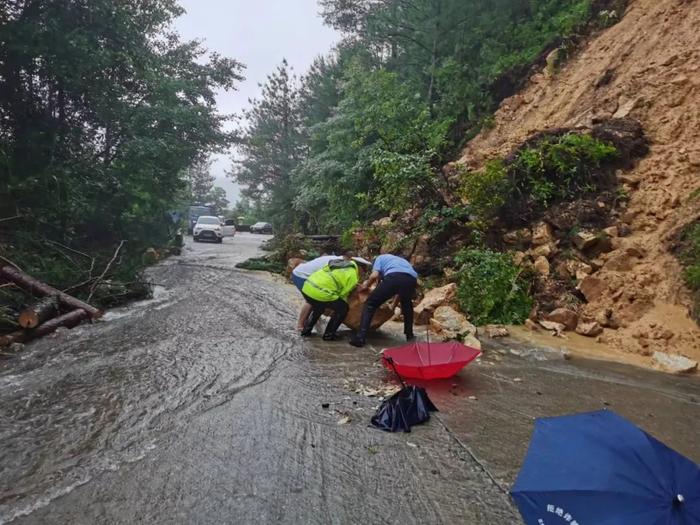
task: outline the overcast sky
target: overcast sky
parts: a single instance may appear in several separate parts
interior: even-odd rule
[[[218,100],[220,111],[224,113],[240,113],[248,104],[248,99],[257,97],[260,91],[259,85],[285,57],[297,75],[303,74],[315,57],[330,50],[339,39],[337,33],[322,24],[316,0],[179,0],[187,12],[177,20],[176,27],[184,39],[202,39],[207,49],[238,60],[247,66],[244,73],[246,80],[239,85],[237,91],[219,93]],[[231,165],[228,156],[217,156],[213,169],[217,184],[227,191],[229,201],[234,202],[238,199],[238,187],[224,175]]]

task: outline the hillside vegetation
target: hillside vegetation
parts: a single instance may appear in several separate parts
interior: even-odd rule
[[[198,43],[182,41],[173,30],[170,23],[183,12],[176,0],[79,1],[75,0],[0,0],[0,254],[43,281],[86,297],[122,241],[126,241],[105,279],[119,280],[126,285],[138,280],[138,272],[147,261],[141,259],[146,247],[170,244],[177,228],[167,213],[186,204],[197,181],[191,178],[192,169],[206,163],[207,155],[228,145],[232,137],[222,129],[224,119],[217,111],[214,96],[218,89],[231,89],[240,78],[241,63],[206,52]],[[25,300],[11,287],[0,288],[0,303],[14,303]],[[108,289],[103,304],[115,300]]]
[[[279,230],[341,231],[417,204],[438,211],[448,203],[440,192],[442,179],[439,168],[456,153],[466,140],[481,128],[492,125],[491,113],[502,99],[513,94],[522,84],[533,63],[544,60],[545,53],[559,45],[562,59],[582,34],[614,22],[622,2],[596,2],[589,0],[502,0],[490,2],[455,0],[351,0],[321,0],[324,20],[346,36],[332,55],[319,58],[301,80],[293,77],[284,61],[268,79],[262,93],[249,110],[247,127],[242,130],[241,161],[233,165],[232,176],[243,185],[245,195],[261,203]]]

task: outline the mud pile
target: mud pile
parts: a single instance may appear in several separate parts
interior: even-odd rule
[[[578,287],[586,277],[596,290],[585,295],[587,302],[581,308],[582,315],[595,319],[613,312],[617,326],[606,328],[599,340],[618,350],[649,355],[654,349],[700,359],[700,330],[689,314],[693,298],[683,283],[681,266],[671,252],[672,242],[683,227],[700,216],[700,201],[694,193],[700,186],[700,51],[700,9],[697,1],[661,0],[635,0],[618,24],[591,38],[582,49],[556,72],[543,71],[532,76],[523,91],[503,102],[495,116],[494,126],[476,137],[466,146],[459,163],[478,170],[489,159],[505,156],[539,132],[559,128],[591,127],[604,119],[629,117],[641,123],[650,145],[650,152],[631,169],[617,172],[618,179],[631,198],[615,226],[627,233],[614,238],[611,251],[600,255],[601,264],[594,277],[579,275]]]

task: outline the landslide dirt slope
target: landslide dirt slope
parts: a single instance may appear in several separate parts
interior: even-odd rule
[[[637,166],[620,177],[632,194],[624,218],[632,228],[632,235],[615,240],[617,250],[631,246],[642,247],[646,255],[633,269],[623,272],[603,268],[594,275],[604,281],[604,292],[600,298],[584,306],[583,314],[593,314],[610,307],[623,324],[619,330],[606,330],[601,340],[616,349],[648,355],[652,350],[662,350],[700,359],[700,330],[689,314],[691,298],[682,281],[681,268],[670,252],[670,241],[681,227],[700,215],[700,200],[691,194],[700,187],[700,2],[673,0],[633,0],[619,23],[591,38],[576,55],[552,76],[542,73],[534,75],[522,92],[504,101],[496,114],[495,127],[479,135],[467,145],[459,162],[477,168],[490,158],[508,153],[535,132],[558,127],[589,126],[595,118],[629,116],[641,122],[650,141],[651,151]],[[623,252],[616,250],[607,259]]]

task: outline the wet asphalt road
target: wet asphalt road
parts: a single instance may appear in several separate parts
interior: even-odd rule
[[[158,285],[154,299],[110,312],[104,321],[31,344],[20,357],[0,364],[0,523],[456,523],[479,524],[521,523],[503,490],[513,481],[526,450],[533,418],[608,407],[625,415],[693,459],[700,460],[700,380],[678,378],[618,365],[562,359],[558,352],[534,349],[512,340],[485,341],[485,356],[453,379],[428,385],[429,395],[442,412],[411,434],[388,434],[366,427],[379,400],[356,393],[359,386],[375,387],[392,381],[377,362],[377,350],[397,342],[391,327],[361,351],[342,342],[322,343],[319,338],[302,342],[293,330],[298,298],[294,289],[271,276],[236,270],[232,265],[257,253],[262,236],[242,234],[221,244],[189,244],[182,257],[174,257],[151,270],[149,276]]]

